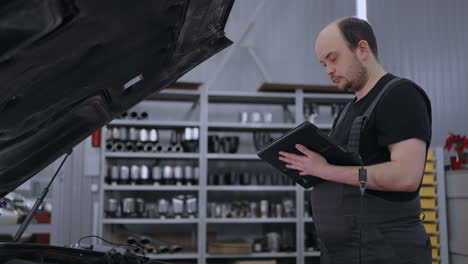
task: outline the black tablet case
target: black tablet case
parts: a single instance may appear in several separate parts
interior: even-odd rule
[[[308,175],[306,176],[299,175],[299,170],[289,169],[285,167],[285,163],[279,159],[279,152],[282,151],[303,155],[303,154],[296,149],[295,145],[299,144],[303,145],[309,149],[322,155],[330,164],[339,165],[356,166],[361,165],[360,156],[356,153],[347,151],[336,143],[327,135],[314,125],[307,121],[290,130],[277,139],[263,147],[256,153],[260,158],[294,180],[298,184],[307,189],[325,181],[318,177]]]

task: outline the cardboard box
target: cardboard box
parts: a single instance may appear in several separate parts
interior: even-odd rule
[[[208,244],[208,253],[211,254],[234,255],[241,255],[252,254],[252,244],[248,243],[241,239],[235,239],[231,240],[228,240],[212,242]]]
[[[237,260],[233,262],[231,263],[233,264],[277,264],[277,261],[275,260]]]

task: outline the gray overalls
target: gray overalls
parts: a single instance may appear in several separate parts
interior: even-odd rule
[[[397,264],[402,263],[431,264],[431,244],[420,219],[421,209],[419,195],[415,199],[403,202],[389,201],[369,193],[361,197],[359,187],[327,181],[314,187],[311,198],[314,222],[320,242],[322,264],[335,264],[339,263],[350,264]],[[390,81],[380,92],[362,116],[358,116],[353,122],[348,142],[347,150],[359,153],[360,136],[365,128],[366,122],[383,94],[402,79],[397,78]],[[349,108],[350,102],[340,115],[336,125],[342,120]],[[336,131],[331,131],[332,138]],[[370,165],[364,160],[364,165]]]

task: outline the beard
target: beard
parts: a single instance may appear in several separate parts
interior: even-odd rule
[[[352,75],[350,79],[345,82],[342,89],[348,92],[355,92],[361,90],[364,86],[365,84],[368,80],[368,72],[367,70],[362,63],[357,57],[355,54],[355,64],[354,62],[351,68],[352,70]]]

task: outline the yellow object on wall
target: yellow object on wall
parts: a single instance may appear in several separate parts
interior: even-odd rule
[[[425,227],[427,233],[430,234],[437,234],[438,232],[438,227],[436,223],[424,223],[424,227]]]
[[[422,186],[420,190],[420,196],[425,197],[435,197],[436,195],[436,187],[432,186]]]
[[[423,179],[422,184],[425,185],[433,185],[437,182],[435,180],[435,176],[434,174],[426,173],[425,173],[423,177]]]
[[[436,200],[433,198],[421,198],[421,205],[422,209],[436,209]]]
[[[435,172],[435,165],[432,161],[428,161],[427,163],[426,161],[426,164],[424,172],[428,173],[432,173]]]
[[[435,211],[425,211],[422,213],[421,220],[422,218],[424,222],[436,222],[437,220],[437,212]]]

